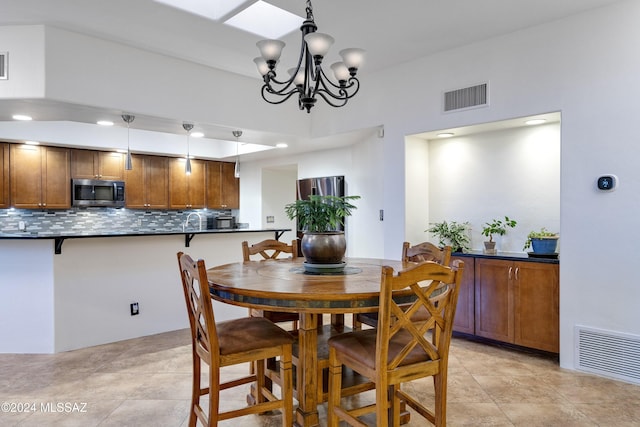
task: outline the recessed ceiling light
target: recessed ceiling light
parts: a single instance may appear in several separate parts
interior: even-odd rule
[[[454,133],[446,132],[441,133],[437,134],[437,137],[442,138],[448,138],[454,136]]]
[[[191,137],[196,138],[201,138],[205,135],[204,134],[203,132],[192,132],[190,135]]]
[[[105,126],[113,126],[114,124],[114,122],[107,120],[100,120],[96,122],[98,125]]]
[[[39,145],[39,142],[38,141],[34,141],[28,140],[29,141],[25,141],[23,142],[27,145]]]
[[[278,7],[272,5],[261,0],[259,0],[230,18],[223,23],[245,31],[270,39],[278,39],[296,29],[300,28],[304,20],[303,18]]]
[[[533,119],[525,121],[526,126],[527,125],[536,125],[541,124],[546,122],[546,120],[544,119]]]
[[[284,143],[277,143],[276,146],[278,148],[287,148],[288,146],[288,144]]]
[[[28,121],[32,120],[32,117],[30,116],[18,114],[14,115],[11,117],[15,120],[24,121]]]

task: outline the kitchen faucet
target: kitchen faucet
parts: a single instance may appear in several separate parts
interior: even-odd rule
[[[202,216],[197,212],[193,212],[189,213],[183,225],[183,230],[184,232],[188,228],[190,219],[192,215],[194,215],[198,217],[198,231],[202,231]]]

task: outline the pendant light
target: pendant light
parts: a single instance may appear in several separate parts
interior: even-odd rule
[[[130,123],[134,121],[135,117],[134,115],[124,114],[120,117],[127,123],[127,150],[125,164],[125,170],[132,170],[132,160],[130,148]]]
[[[235,130],[232,132],[236,140],[236,158],[234,170],[234,177],[239,179],[240,175],[239,152],[239,138],[242,134],[242,130]]]
[[[187,150],[185,168],[185,174],[190,176],[191,172],[191,166],[189,148],[189,141],[190,133],[194,126],[193,124],[184,122],[186,123],[183,123],[183,127],[187,132]]]

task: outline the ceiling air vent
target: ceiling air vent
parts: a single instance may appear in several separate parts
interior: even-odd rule
[[[7,69],[8,53],[6,52],[0,52],[0,79],[7,79]]]
[[[482,107],[487,105],[488,95],[488,83],[484,83],[478,85],[450,91],[444,93],[443,111],[446,112],[457,111],[466,109]]]
[[[640,384],[640,336],[580,326],[575,326],[575,364],[577,369],[633,383]]]

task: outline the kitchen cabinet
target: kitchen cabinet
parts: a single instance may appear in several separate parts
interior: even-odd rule
[[[205,208],[205,188],[206,162],[201,160],[191,159],[191,167],[192,171],[190,175],[186,175],[185,170],[185,159],[181,158],[171,158],[169,161],[169,207],[172,209],[182,209],[186,208],[190,209]]]
[[[9,144],[5,143],[0,143],[0,208],[6,208],[10,207],[9,177]]]
[[[69,208],[71,199],[70,162],[70,149],[20,144],[10,144],[10,175],[11,203],[14,208],[38,208],[61,209]]]
[[[239,178],[235,178],[235,163],[210,161],[207,164],[207,179],[206,183],[207,191],[207,207],[214,209],[239,209]]]
[[[559,353],[559,265],[550,263],[498,260],[479,258],[475,260],[475,335],[514,344],[551,352]]]
[[[475,314],[474,305],[475,276],[474,271],[475,259],[471,257],[460,257],[452,256],[451,261],[460,260],[464,262],[464,270],[460,287],[456,312],[453,324],[454,331],[469,334],[474,334],[475,324],[474,318]]]
[[[124,180],[124,155],[120,153],[101,151],[73,149],[71,152],[71,178],[109,180]]]
[[[132,155],[132,170],[125,171],[125,199],[126,207],[136,209],[167,209],[169,205],[169,162],[167,157],[146,155]]]

